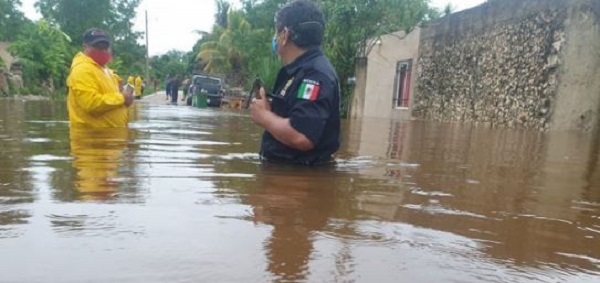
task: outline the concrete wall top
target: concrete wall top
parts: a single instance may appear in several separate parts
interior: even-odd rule
[[[498,25],[508,22],[517,21],[528,16],[529,14],[546,10],[559,10],[566,9],[569,4],[579,0],[490,0],[479,6],[458,12],[431,22],[425,24],[425,28],[421,30],[421,40],[429,41],[433,39],[443,41],[455,38],[459,38],[465,35],[482,32],[493,29]],[[599,1],[594,1],[599,5]]]
[[[394,65],[398,59],[407,59],[416,58],[418,55],[418,48],[420,32],[420,28],[417,27],[407,34],[403,31],[398,31],[393,33],[382,35],[379,40],[379,44],[375,44],[368,56],[369,60],[375,58],[379,58],[383,57],[392,59]]]

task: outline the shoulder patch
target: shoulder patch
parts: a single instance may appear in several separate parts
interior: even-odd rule
[[[298,90],[297,97],[299,99],[314,101],[317,99],[319,91],[320,85],[319,87],[319,82],[307,79],[304,79],[301,84]]]

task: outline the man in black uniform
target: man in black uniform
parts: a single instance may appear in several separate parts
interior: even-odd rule
[[[306,165],[322,165],[332,162],[332,154],[338,150],[340,145],[340,89],[337,75],[333,67],[321,49],[325,27],[324,15],[313,3],[303,0],[290,3],[280,9],[275,16],[275,26],[276,32],[272,44],[273,52],[279,56],[284,66],[278,73],[270,103],[261,87],[259,97],[253,100],[251,110],[252,120],[265,129],[261,145],[261,157],[264,161]]]

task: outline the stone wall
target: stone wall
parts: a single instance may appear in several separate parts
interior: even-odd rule
[[[12,57],[8,50],[9,43],[5,42],[0,42],[0,97],[5,96],[10,96],[12,91],[18,93],[20,89],[24,88],[23,77],[23,67],[21,62]]]
[[[0,97],[4,96],[8,96],[10,90],[8,80],[9,75],[9,71],[8,67],[12,64],[12,56],[7,52],[8,43],[4,42],[0,42]]]
[[[562,54],[566,41],[565,33],[568,16],[568,0],[491,0],[478,7],[454,14],[431,23],[421,31],[417,86],[413,108],[413,117],[431,120],[454,120],[480,122],[484,124],[545,129],[550,126],[555,106],[562,67]]]

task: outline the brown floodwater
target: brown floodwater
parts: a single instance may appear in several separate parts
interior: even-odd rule
[[[598,136],[572,132],[539,133],[535,131],[492,129],[454,123],[379,120],[345,121],[342,146],[335,167],[313,169],[275,165],[261,165],[256,154],[261,134],[245,112],[139,103],[132,110],[133,121],[129,130],[114,130],[69,132],[64,102],[0,100],[0,282],[600,282],[600,181]]]

